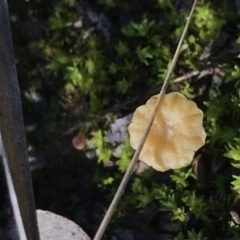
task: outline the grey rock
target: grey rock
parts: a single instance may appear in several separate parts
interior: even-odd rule
[[[89,237],[77,224],[70,220],[54,213],[48,211],[38,210],[37,211],[37,217],[40,236],[40,240],[91,240]],[[19,240],[18,234],[15,222],[13,218],[11,218],[5,227],[1,229],[0,234],[0,240]]]
[[[71,239],[72,240],[90,240],[90,239],[86,233],[76,224],[68,219],[48,211],[37,210],[37,216],[40,235],[40,239],[43,240],[67,240]]]
[[[127,129],[129,124],[130,124],[132,118],[132,114],[130,114],[126,116],[115,120],[110,126],[110,130],[108,132],[106,137],[108,142],[114,145],[117,143],[121,143],[124,142],[126,133],[127,133]]]
[[[124,221],[124,225],[128,228],[138,231],[140,230],[138,229],[144,226],[147,226],[156,214],[158,214],[159,210],[157,207],[147,206],[149,207],[147,207],[129,215],[125,217]]]
[[[112,233],[113,237],[112,235],[111,240],[134,240],[133,234],[131,230],[124,229],[120,228],[117,228],[113,230]]]

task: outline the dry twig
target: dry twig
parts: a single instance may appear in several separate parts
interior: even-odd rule
[[[155,106],[143,135],[143,136],[137,149],[131,161],[119,187],[106,214],[94,238],[94,240],[99,240],[101,239],[108,224],[112,216],[121,197],[133,171],[136,163],[143,147],[150,129],[154,120],[157,111],[162,98],[166,91],[170,77],[174,69],[179,56],[182,44],[186,34],[193,14],[197,1],[198,0],[195,0],[188,18],[184,29],[173,59],[170,68],[166,77],[161,91],[159,95]]]
[[[202,70],[198,70],[187,73],[182,76],[175,79],[174,80],[173,82],[176,83],[183,81],[195,76],[199,76],[196,78],[199,79],[207,75],[210,75],[215,74],[219,75],[223,77],[225,76],[225,73],[221,71],[222,70],[218,67],[209,67],[211,68],[207,68]]]

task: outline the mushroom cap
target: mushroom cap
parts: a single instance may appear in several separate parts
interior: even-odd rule
[[[86,143],[86,138],[84,133],[80,132],[72,139],[72,143],[75,148],[79,150],[83,149],[85,147]]]
[[[159,171],[166,171],[170,169],[177,169],[189,164],[193,161],[194,154],[205,142],[206,134],[203,125],[203,113],[194,102],[189,100],[181,94],[174,91],[173,93],[165,94],[161,101],[156,115],[147,137],[143,148],[140,154],[139,159],[155,169]],[[155,105],[158,97],[158,94],[150,98],[145,105],[143,105],[137,108],[133,115],[132,122],[128,128],[130,135],[130,144],[133,149],[137,149]]]

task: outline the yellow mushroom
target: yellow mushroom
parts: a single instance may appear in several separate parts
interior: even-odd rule
[[[205,142],[206,134],[203,125],[203,113],[194,102],[189,100],[180,93],[175,92],[173,93],[165,94],[163,97],[159,107],[154,121],[140,155],[139,159],[155,169],[159,171],[163,171],[180,168],[190,163],[193,159],[194,154]],[[133,115],[132,122],[128,128],[130,135],[130,144],[133,149],[137,149],[157,100],[158,95],[155,95],[148,100],[146,104],[137,108]]]

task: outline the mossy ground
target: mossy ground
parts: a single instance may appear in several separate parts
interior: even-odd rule
[[[131,113],[151,96],[159,92],[191,7],[191,2],[166,0],[134,1],[105,0],[78,2],[74,0],[56,1],[9,1],[9,5],[18,73],[29,149],[38,159],[40,151],[47,163],[44,168],[32,171],[37,208],[47,209],[72,219],[83,227],[92,238],[117,188],[133,152],[128,143],[128,137],[122,144],[122,151],[120,155],[114,155],[116,145],[107,143],[106,136],[110,125],[116,118],[121,118]],[[204,113],[204,126],[207,133],[206,145],[198,152],[193,165],[179,170],[162,173],[149,169],[143,173],[133,175],[106,234],[106,240],[115,234],[113,229],[131,230],[136,239],[143,235],[147,240],[165,234],[165,239],[229,239],[239,233],[238,223],[231,217],[230,211],[240,212],[238,200],[239,196],[240,126],[240,110],[239,19],[234,3],[214,1],[199,1],[177,65],[167,91],[179,91],[190,99],[194,100]],[[79,131],[84,132],[89,145],[81,152],[74,149],[71,140]],[[135,225],[130,223],[139,220]]]

